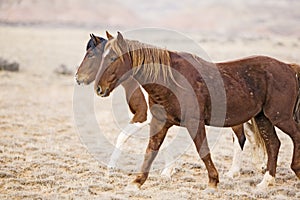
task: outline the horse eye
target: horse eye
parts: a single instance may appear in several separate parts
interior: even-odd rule
[[[113,62],[117,60],[117,57],[112,57],[110,58],[111,62]]]
[[[93,53],[89,53],[87,56],[89,58],[91,58],[95,55]]]

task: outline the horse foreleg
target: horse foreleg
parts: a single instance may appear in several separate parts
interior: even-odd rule
[[[242,156],[242,152],[245,142],[245,137],[243,125],[242,123],[241,125],[239,125],[232,127],[233,132],[234,130],[233,139],[233,145],[234,151],[232,164],[230,169],[226,174],[227,177],[233,178],[239,175],[241,167],[241,165],[242,159],[241,161]]]
[[[210,151],[207,140],[206,135],[205,129],[205,125],[203,121],[193,121],[188,124],[187,128],[189,132],[190,136],[191,136],[196,147],[198,153],[200,157],[203,161],[205,165],[208,172],[208,179],[209,177],[208,187],[206,191],[210,192],[214,192],[217,188],[217,184],[219,183],[219,176],[217,171],[211,158]]]
[[[166,151],[162,153],[163,158],[164,156],[165,165],[164,169],[161,172],[161,176],[162,176],[168,179],[171,179],[175,166],[175,162],[174,162],[172,154],[170,154],[168,150],[170,149],[166,149]],[[168,146],[168,140],[166,141],[165,139],[165,145]]]
[[[261,183],[258,184],[257,187],[262,188],[264,188],[274,183],[275,181],[275,177],[277,162],[278,154],[280,146],[280,142],[276,134],[274,126],[272,124],[268,118],[262,113],[262,112],[256,116],[255,119],[257,126],[266,146],[268,158],[267,165],[267,170]]]
[[[141,168],[141,172],[137,175],[136,179],[131,183],[139,188],[143,185],[147,178],[152,164],[154,160],[158,153],[159,149],[162,144],[168,130],[171,126],[171,125],[160,121],[154,117],[153,117],[150,124],[150,136],[149,141],[144,158],[144,160]]]
[[[239,176],[241,167],[242,159],[242,154],[243,152],[237,138],[236,134],[232,134],[233,136],[233,145],[234,151],[232,165],[230,169],[225,175],[231,178],[235,178],[233,177]]]
[[[296,176],[300,179],[300,127],[291,117],[291,119],[281,122],[275,125],[279,128],[284,132],[290,136],[293,142],[294,148],[293,153],[293,157],[291,165],[292,170],[295,172]]]
[[[146,121],[147,119],[147,112],[148,108],[146,100],[142,90],[139,85],[137,81],[132,77],[130,77],[130,78],[122,83],[123,88],[124,86],[126,97],[126,99],[129,106],[130,110],[134,115],[131,121],[133,123],[139,122],[141,123]]]
[[[111,170],[115,169],[116,165],[117,162],[122,152],[122,150],[121,149],[123,144],[133,135],[147,125],[147,123],[145,122],[143,123],[137,123],[129,124],[122,130],[117,139],[115,147],[113,152],[110,158],[109,165],[108,163],[109,172],[109,174]]]
[[[168,178],[166,179],[171,179],[172,177],[175,166],[175,163],[173,163],[169,165],[166,164],[165,168],[162,170],[161,174],[162,176]],[[168,163],[168,159],[166,157],[165,161]]]

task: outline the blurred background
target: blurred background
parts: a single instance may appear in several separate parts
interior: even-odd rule
[[[294,35],[299,36],[300,32],[300,11],[299,13],[300,2],[296,0],[267,0],[263,1],[257,0],[250,1],[240,0],[212,0],[208,1],[200,0],[187,0],[183,1],[165,0],[153,0],[149,1],[129,0],[67,0],[0,0],[0,20],[1,24],[19,25],[51,26],[56,27],[62,26],[73,27],[98,27],[106,29],[114,27],[119,29],[143,27],[160,27],[179,30],[180,31],[196,31],[200,34],[206,34],[234,36],[250,36],[276,34],[289,36]]]
[[[226,60],[258,54],[268,55],[296,63],[299,59],[300,23],[300,1],[294,0],[269,0],[263,1],[255,0],[251,1],[239,0],[213,0],[209,1],[199,0],[174,1],[166,0],[140,1],[136,0],[64,0],[0,0],[0,45],[7,50],[2,49],[2,56],[10,57],[15,54],[14,60],[19,60],[21,55],[13,51],[9,54],[11,43],[7,38],[8,36],[15,37],[13,41],[25,42],[28,38],[34,52],[36,48],[41,48],[41,44],[50,42],[56,52],[65,47],[61,45],[68,45],[72,52],[63,51],[64,57],[61,53],[50,59],[48,54],[44,57],[58,62],[75,68],[80,64],[84,51],[90,32],[105,37],[105,30],[109,30],[113,35],[118,31],[123,32],[134,29],[152,27],[177,31],[190,38],[200,45],[214,61]],[[162,35],[159,40],[168,40],[172,43],[179,42]],[[142,40],[138,36],[134,39]],[[289,48],[289,52],[285,52],[287,47]]]

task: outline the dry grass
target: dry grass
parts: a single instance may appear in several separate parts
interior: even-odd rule
[[[212,196],[201,193],[207,182],[207,173],[203,164],[197,156],[192,145],[187,151],[177,162],[176,171],[172,180],[166,180],[159,176],[158,171],[154,171],[140,191],[133,192],[125,191],[126,186],[135,176],[127,171],[117,171],[111,178],[107,177],[105,165],[94,159],[80,139],[76,125],[74,121],[73,102],[74,81],[72,76],[62,76],[52,73],[54,69],[62,63],[74,67],[82,60],[89,31],[83,30],[18,28],[0,27],[0,51],[1,57],[11,60],[15,60],[20,63],[20,72],[16,73],[0,71],[0,138],[0,199],[7,199],[176,199],[285,199],[300,199],[300,186],[299,181],[290,169],[292,150],[292,143],[286,135],[278,131],[282,144],[279,156],[276,184],[263,192],[258,190],[254,187],[262,179],[263,175],[257,171],[251,163],[250,154],[246,147],[243,159],[243,166],[240,177],[233,180],[228,179],[224,175],[230,167],[232,156],[232,143],[230,130],[227,129],[220,134],[212,152],[213,158],[220,174],[219,192]],[[299,55],[299,48],[293,45],[300,45],[300,41],[292,38],[257,39],[250,41],[240,39],[220,41],[221,40],[203,41],[199,38],[195,37],[207,50],[212,59],[219,60],[234,58],[251,54],[267,54],[291,62],[300,62]],[[111,99],[101,99],[95,97],[95,112],[97,119],[109,141],[114,142],[119,132],[119,128],[115,125],[113,116]],[[147,140],[140,138],[130,140],[126,148],[129,153],[134,152],[133,146],[143,152]],[[138,164],[133,160],[128,160],[124,163],[133,168]],[[92,87],[83,87],[79,89],[93,93]],[[176,129],[172,129],[172,134],[176,133]]]

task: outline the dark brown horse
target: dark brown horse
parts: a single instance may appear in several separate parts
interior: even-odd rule
[[[254,117],[266,145],[268,156],[267,171],[263,180],[275,177],[277,160],[280,142],[275,132],[274,126],[276,126],[291,137],[294,145],[293,158],[291,168],[300,179],[300,128],[294,119],[294,112],[299,89],[295,71],[289,65],[272,58],[261,56],[257,56],[224,63],[211,63],[188,53],[178,53],[158,48],[135,41],[125,40],[119,32],[117,38],[111,38],[105,46],[104,55],[100,69],[97,74],[95,82],[95,92],[102,97],[108,96],[113,89],[132,76],[142,85],[149,95],[149,103],[153,117],[150,126],[150,137],[141,172],[132,183],[139,187],[146,181],[152,163],[156,156],[169,128],[176,124],[187,128],[195,144],[196,148],[208,171],[209,187],[216,188],[219,181],[218,173],[211,159],[205,131],[205,124],[214,126],[231,127],[244,123]],[[225,105],[225,108],[214,108],[213,105]],[[216,76],[220,75],[222,85]],[[153,104],[161,105],[152,109]],[[223,121],[218,117],[219,112]],[[225,91],[225,96],[221,94]]]
[[[142,106],[146,104],[144,97],[140,97],[141,92],[136,92],[133,96],[129,97],[135,87],[137,91],[141,89],[137,86],[136,81],[132,80],[132,81],[129,80],[122,84],[126,92],[127,100],[130,99],[128,103],[135,115],[134,119],[127,125],[126,130],[121,132],[118,137],[116,143],[116,148],[111,156],[110,161],[108,165],[109,169],[113,169],[115,167],[120,155],[118,152],[121,147],[129,137],[137,132],[140,125],[136,126],[135,122],[143,122],[145,119],[145,113],[147,113],[147,107]],[[105,44],[106,44],[107,40],[103,38],[94,36],[95,35],[91,34],[86,49],[86,54],[76,73],[76,80],[79,85],[83,83],[87,85],[94,81],[97,73],[99,69]],[[241,155],[245,140],[244,129],[243,124],[232,127],[232,128],[237,137],[234,137],[234,152],[232,165],[230,169],[227,173],[228,177],[233,177],[239,174],[241,162]],[[259,165],[258,169],[263,169],[265,164],[261,165],[264,160],[265,155],[264,144],[258,132],[258,131],[253,132],[253,126],[247,124],[249,134],[246,135],[250,143],[253,150],[252,154],[254,158],[255,164]],[[168,165],[164,169],[161,174],[167,177],[171,177],[172,171],[173,171],[172,166]],[[141,107],[137,110],[135,105],[141,105]],[[255,125],[254,118],[251,123]],[[109,38],[111,36],[108,34]],[[148,118],[149,121],[149,115]]]

